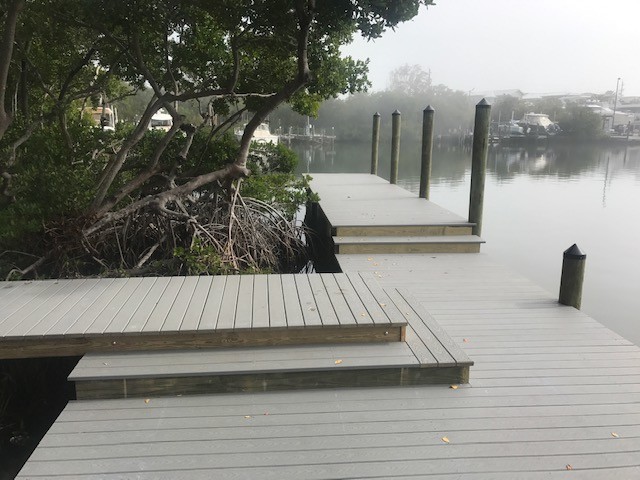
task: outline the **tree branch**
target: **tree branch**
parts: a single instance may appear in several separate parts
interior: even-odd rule
[[[12,0],[9,5],[2,38],[0,41],[0,139],[2,138],[12,121],[12,116],[6,112],[6,97],[8,86],[9,69],[11,62],[15,40],[15,36],[18,17],[24,6],[26,0]]]

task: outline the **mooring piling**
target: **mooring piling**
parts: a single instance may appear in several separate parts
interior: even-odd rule
[[[421,171],[419,193],[419,197],[429,200],[430,183],[432,160],[433,137],[434,119],[435,110],[429,105],[423,110],[422,148],[421,151]]]
[[[392,115],[392,134],[391,159],[390,184],[396,184],[398,177],[398,171],[400,151],[400,141],[401,119],[401,111],[395,110]]]
[[[572,246],[563,252],[563,259],[559,297],[559,303],[580,309],[586,260],[586,256],[575,243]]]
[[[371,160],[371,175],[377,175],[378,165],[378,155],[380,132],[380,113],[376,112],[373,116],[372,137]]]
[[[481,235],[485,183],[489,134],[491,105],[483,98],[476,106],[473,140],[471,180],[469,211],[469,222],[474,224],[472,231],[473,235]]]

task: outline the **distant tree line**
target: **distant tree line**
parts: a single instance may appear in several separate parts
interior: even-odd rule
[[[472,98],[465,92],[454,90],[442,84],[433,84],[430,72],[417,65],[404,65],[391,72],[387,89],[375,92],[361,92],[347,97],[327,100],[320,107],[316,118],[309,119],[296,113],[288,106],[283,106],[274,112],[270,118],[272,131],[279,127],[286,131],[287,127],[304,128],[309,121],[318,133],[323,130],[327,133],[334,131],[340,141],[370,141],[372,115],[378,111],[381,115],[381,137],[383,141],[388,140],[391,134],[391,115],[396,109],[402,113],[402,139],[418,140],[421,136],[423,110],[430,104],[435,110],[435,135],[456,135],[472,132],[476,99]],[[548,114],[551,120],[559,124],[565,136],[581,138],[598,138],[604,134],[602,118],[585,106],[577,103],[565,103],[556,97],[527,100],[504,94],[492,103],[492,121],[495,125],[523,118],[524,114],[531,112]]]

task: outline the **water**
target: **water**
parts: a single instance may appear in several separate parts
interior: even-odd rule
[[[575,242],[587,256],[582,310],[631,341],[640,345],[640,165],[640,146],[614,147],[575,145],[562,145],[553,147],[521,148],[494,147],[489,152],[482,237],[488,242],[481,249],[496,261],[505,264],[555,295],[558,293],[563,251]],[[430,200],[462,216],[467,218],[470,181],[470,153],[457,149],[435,149],[434,154]],[[370,144],[336,144],[331,148],[296,146],[301,160],[299,171],[304,172],[364,173],[369,171]],[[419,184],[419,144],[406,142],[402,145],[399,185],[417,193]],[[390,145],[381,145],[379,173],[388,179]]]

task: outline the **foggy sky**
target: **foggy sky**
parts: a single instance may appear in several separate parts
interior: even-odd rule
[[[413,21],[402,24],[393,32],[389,32],[373,43],[357,39],[343,51],[356,58],[371,58],[369,77],[375,90],[386,89],[390,70],[404,64],[418,64],[431,71],[434,83],[471,93],[507,89],[520,89],[526,93],[583,92],[601,93],[615,89],[618,76],[624,83],[624,95],[640,95],[640,0],[436,0],[437,5],[421,11]]]

